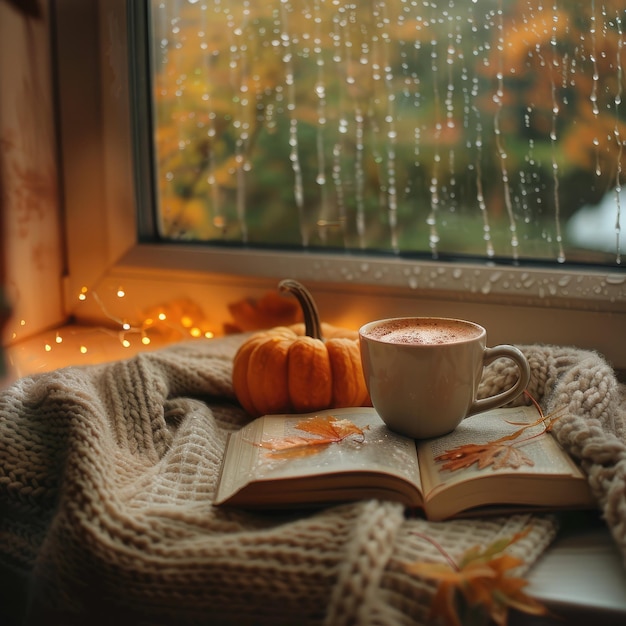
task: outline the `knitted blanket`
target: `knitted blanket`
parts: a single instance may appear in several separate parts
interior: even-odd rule
[[[186,343],[123,361],[84,368],[69,368],[21,379],[0,394],[0,613],[29,624],[140,624],[144,625],[239,624],[426,624],[435,584],[407,573],[404,564],[419,560],[443,560],[424,534],[441,545],[454,558],[468,549],[531,527],[527,537],[512,546],[513,553],[525,559],[525,572],[548,545],[558,529],[555,516],[517,515],[436,523],[405,515],[401,505],[371,500],[306,513],[273,515],[212,507],[212,499],[227,434],[250,420],[235,401],[231,384],[232,358],[242,336]],[[626,561],[626,406],[623,392],[607,363],[596,354],[568,348],[523,346],[533,372],[529,390],[547,411],[567,408],[554,428],[558,439],[582,464],[619,549]],[[516,370],[503,360],[488,367],[481,393],[489,393],[509,385]]]

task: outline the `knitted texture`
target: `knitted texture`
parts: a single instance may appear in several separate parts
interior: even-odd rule
[[[306,513],[271,515],[216,508],[211,505],[227,435],[250,420],[235,401],[231,381],[233,355],[242,338],[235,336],[219,340],[187,343],[106,365],[66,369],[21,379],[0,393],[0,575],[22,583],[27,595],[0,596],[0,607],[27,624],[140,624],[144,625],[241,624],[289,624],[364,625],[427,624],[434,583],[407,574],[404,564],[417,560],[441,561],[441,556],[424,535],[439,543],[454,558],[476,544],[485,545],[530,527],[530,533],[511,550],[526,561],[525,572],[553,539],[558,526],[553,516],[521,515],[433,523],[406,515],[399,504],[369,500]],[[598,355],[574,349],[532,346],[523,348],[531,363],[532,377],[529,390],[547,411],[565,409],[554,430],[561,444],[581,460],[619,548],[626,557],[626,456],[624,396],[609,366]],[[480,393],[484,395],[505,388],[515,375],[513,366],[503,359],[487,367]]]

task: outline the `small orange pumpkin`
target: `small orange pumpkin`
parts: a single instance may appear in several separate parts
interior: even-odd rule
[[[256,333],[243,343],[235,355],[233,366],[233,385],[237,398],[247,412],[255,416],[266,414],[289,412],[302,413],[331,408],[371,405],[362,370],[357,332],[320,323],[318,312],[314,301],[309,291],[297,281],[288,279],[280,282],[278,290],[291,293],[299,300],[304,316],[304,324],[274,328]],[[322,328],[327,335],[326,341],[322,336]]]

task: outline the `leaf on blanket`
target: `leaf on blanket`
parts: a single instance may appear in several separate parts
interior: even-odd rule
[[[261,441],[258,445],[275,455],[286,456],[304,456],[320,452],[324,447],[334,443],[338,443],[351,436],[364,437],[364,430],[347,419],[338,419],[331,415],[329,416],[317,416],[305,419],[297,423],[295,428],[312,436],[296,435],[278,438],[273,438]]]
[[[497,540],[483,549],[476,547],[467,551],[457,564],[443,550],[440,546],[424,535],[419,535],[436,546],[446,559],[446,563],[415,562],[405,565],[406,570],[413,575],[424,577],[439,582],[431,606],[431,618],[440,618],[448,626],[459,626],[474,623],[487,623],[487,617],[497,625],[502,626],[507,624],[508,612],[511,608],[533,615],[545,615],[548,609],[522,591],[527,584],[526,580],[510,575],[510,571],[524,564],[522,560],[504,552],[508,547],[528,534],[530,527],[510,538]]]

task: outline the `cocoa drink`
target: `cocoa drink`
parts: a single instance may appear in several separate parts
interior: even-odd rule
[[[492,348],[486,347],[486,329],[473,322],[455,319],[427,317],[405,317],[373,321],[361,327],[359,331],[361,358],[364,376],[373,405],[387,426],[400,433],[415,438],[428,438],[443,435],[453,430],[465,417],[507,404],[519,396],[527,386],[530,376],[528,361],[519,349],[510,345],[500,345]],[[477,394],[484,366],[499,358],[507,358],[514,362],[519,372],[518,378],[510,388],[487,398],[478,399]]]

